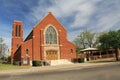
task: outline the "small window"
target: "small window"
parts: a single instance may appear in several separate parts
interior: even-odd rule
[[[26,54],[29,54],[29,50],[27,48],[26,50]]]
[[[16,47],[19,48],[19,44],[18,43]]]
[[[24,58],[23,60],[23,64],[28,64],[28,58]]]
[[[70,49],[72,55],[73,52],[73,49]]]

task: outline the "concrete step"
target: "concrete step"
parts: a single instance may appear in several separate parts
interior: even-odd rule
[[[69,64],[73,64],[70,60],[66,59],[62,59],[58,60],[51,60],[50,66],[51,64],[51,66],[58,65]]]

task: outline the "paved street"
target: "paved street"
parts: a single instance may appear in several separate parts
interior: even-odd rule
[[[0,80],[120,80],[120,64],[109,64],[111,65],[107,65],[98,67],[99,66],[95,67],[93,67],[87,68],[89,67],[84,68],[80,69],[82,68],[71,68],[71,70],[62,69],[50,71],[36,72],[24,74],[20,74],[18,75],[14,74],[4,75],[0,75]]]

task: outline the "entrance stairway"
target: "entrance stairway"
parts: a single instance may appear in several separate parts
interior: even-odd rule
[[[60,65],[69,64],[73,64],[70,60],[66,59],[61,59],[59,60],[51,60],[50,64],[51,66]]]

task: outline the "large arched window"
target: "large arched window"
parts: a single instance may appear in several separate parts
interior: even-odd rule
[[[45,33],[45,43],[48,44],[57,44],[57,34],[55,30],[51,25],[50,27],[48,27]]]

